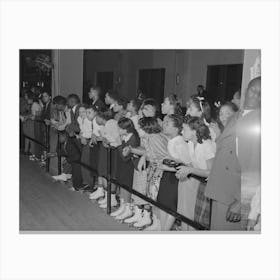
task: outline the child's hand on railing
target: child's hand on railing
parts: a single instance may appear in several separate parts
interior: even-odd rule
[[[176,177],[178,179],[185,179],[187,178],[189,174],[191,174],[193,170],[192,167],[186,166],[180,166],[177,168]]]
[[[85,138],[81,136],[80,135],[81,143],[81,144],[86,145],[87,143],[87,142],[86,138]]]
[[[127,157],[131,152],[131,146],[126,146],[128,147],[124,147],[122,151],[122,155],[125,157]]]

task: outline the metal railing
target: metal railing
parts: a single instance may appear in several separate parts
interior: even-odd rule
[[[49,153],[50,149],[50,126],[45,123],[45,122],[41,120],[36,119],[34,120],[27,120],[29,121],[33,121],[35,126],[35,123],[39,123],[43,125],[45,129],[44,138],[44,142],[40,142],[40,141],[24,133],[23,128],[21,134],[23,145],[25,145],[25,140],[26,138],[32,141],[41,146],[45,149],[47,155]],[[46,159],[46,164],[45,166],[46,172],[49,172],[50,160],[48,156]],[[21,123],[21,120],[20,121]],[[35,128],[34,129],[35,131]]]
[[[209,228],[204,226],[199,223],[188,218],[175,211],[156,201],[144,195],[128,186],[125,185],[115,179],[111,177],[112,171],[111,148],[107,148],[107,176],[104,177],[107,181],[107,214],[111,214],[111,203],[112,183],[119,187],[129,192],[130,193],[135,195],[147,202],[147,204],[150,204],[166,212],[182,222],[187,224],[192,227],[198,230],[209,230]],[[42,146],[49,152],[50,147],[49,144],[50,143],[49,139],[50,135],[49,130],[49,126],[43,122],[46,127],[46,136],[45,143],[42,143],[35,139],[23,134],[23,136],[38,144]],[[62,161],[61,148],[61,144],[59,138],[60,131],[57,131],[57,147],[58,167],[57,165],[58,174],[61,174],[62,169],[61,166]],[[98,171],[94,169],[90,166],[80,161],[76,163],[78,163],[82,166],[95,173],[98,175]],[[201,182],[205,181],[205,178],[199,177],[195,175],[190,175]],[[49,158],[47,158],[46,171],[49,172]],[[211,208],[210,211],[211,214]]]

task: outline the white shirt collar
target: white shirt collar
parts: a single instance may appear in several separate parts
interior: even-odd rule
[[[77,103],[72,109],[73,113],[75,113],[77,105]]]
[[[129,141],[133,134],[131,133],[130,133],[127,135],[122,137],[122,140],[126,143]]]
[[[115,104],[111,104],[110,106],[110,110],[113,109],[113,108]]]

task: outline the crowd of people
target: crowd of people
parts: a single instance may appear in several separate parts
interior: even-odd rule
[[[185,110],[175,94],[171,94],[165,98],[160,108],[154,99],[144,98],[143,94],[129,101],[114,90],[107,91],[103,103],[100,87],[91,86],[88,94],[92,104],[81,104],[79,97],[75,94],[71,94],[66,98],[58,95],[52,99],[50,93],[42,91],[38,97],[34,89],[24,90],[21,100],[20,113],[23,133],[37,138],[32,120],[39,120],[50,126],[50,152],[43,157],[57,157],[57,142],[61,143],[59,151],[67,160],[63,173],[53,177],[57,180],[72,180],[71,190],[89,193],[89,199],[97,201],[100,208],[107,208],[107,148],[111,149],[111,175],[113,179],[129,187],[211,230],[260,230],[260,128],[261,80],[259,76],[250,82],[244,96],[244,104],[240,109],[240,91],[233,93],[232,100],[222,104],[218,103],[214,106],[207,101],[207,93],[200,87],[198,93],[189,97]],[[143,230],[168,231],[178,228],[182,230],[196,230],[191,226],[182,222],[179,226],[174,216],[148,203],[139,197],[112,183],[111,196],[112,216],[117,220]],[[42,151],[36,151],[36,144],[27,139],[23,144],[24,151],[33,161]],[[45,137],[43,130],[39,128],[39,137]],[[91,171],[79,162],[92,167]]]

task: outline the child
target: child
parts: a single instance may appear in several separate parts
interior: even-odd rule
[[[163,115],[168,115],[175,114],[182,115],[182,110],[181,105],[177,97],[177,95],[173,94],[170,95],[164,99],[164,103],[161,104],[161,110]]]
[[[240,107],[241,98],[241,94],[240,90],[239,90],[235,92],[231,101],[233,103],[237,106],[238,110]]]
[[[92,134],[92,120],[89,120],[87,116],[89,111],[89,114],[94,112],[96,111],[92,108],[87,112],[87,109],[90,108],[86,105],[80,105],[79,110],[79,115],[77,119],[77,121],[79,125],[80,131],[78,135],[76,137],[80,139],[82,144],[85,145],[86,145],[86,139],[90,139]]]
[[[214,122],[211,116],[211,108],[209,104],[204,98],[205,97],[200,97],[194,96],[196,97],[192,97],[191,101],[187,110],[186,115],[192,117],[199,117],[203,119],[205,124],[209,127],[211,135],[212,140],[216,140],[220,134],[220,130],[216,122]]]
[[[99,126],[101,126],[100,131],[100,137],[98,137],[98,141],[102,141],[102,146],[100,143],[99,158],[98,169],[98,173],[100,177],[98,178],[99,182],[99,186],[96,191],[96,200],[104,196],[104,198],[98,201],[101,208],[107,208],[107,194],[104,190],[107,186],[107,182],[105,178],[107,175],[107,149],[110,146],[116,148],[121,144],[118,126],[116,120],[112,119],[112,111],[102,111],[97,114],[96,121]],[[113,207],[117,205],[116,194],[116,189],[114,185],[112,185],[111,204]],[[116,150],[111,150],[111,159],[114,163]]]
[[[216,149],[216,143],[211,139],[210,130],[200,117],[192,117],[184,120],[183,127],[183,137],[188,143],[189,150],[192,166],[180,166],[175,176],[179,179],[178,200],[178,212],[192,220],[197,220],[195,216],[195,210],[200,183],[197,179],[187,177],[192,174],[202,177],[207,177],[209,176]],[[191,227],[183,223],[182,228],[186,230],[191,230]],[[201,205],[202,208],[209,210],[208,205]],[[209,213],[203,213],[209,221]],[[204,188],[202,188],[201,192],[204,192]],[[206,203],[210,201],[205,201]]]
[[[230,118],[238,111],[238,107],[233,103],[231,102],[227,102],[221,106],[219,110],[218,122],[221,131],[223,131]]]
[[[133,188],[138,188],[143,191],[143,187],[144,188],[149,197],[156,200],[159,186],[163,171],[157,167],[161,163],[163,159],[168,157],[167,146],[167,138],[163,133],[162,135],[162,130],[156,118],[150,117],[144,117],[139,120],[139,124],[141,132],[142,137],[142,141],[143,147],[135,148],[131,148],[131,152],[141,156],[137,168],[140,171],[146,170],[147,174],[147,179],[146,184],[138,186],[138,182],[133,182]],[[134,222],[133,226],[140,228],[152,224],[151,213],[152,212],[147,209],[141,212],[138,207],[134,207],[134,216],[129,220],[124,222]],[[143,184],[142,180],[140,180],[140,184]],[[149,210],[152,208],[148,205]],[[147,160],[148,162],[148,168],[147,165]]]
[[[118,182],[132,188],[134,167],[133,160],[133,155],[125,152],[125,147],[130,147],[134,148],[140,146],[140,139],[137,132],[134,127],[132,120],[127,118],[121,118],[118,122],[119,130],[122,141],[122,145],[117,148],[118,152],[116,156],[116,167],[114,168],[115,172],[115,177]],[[120,188],[120,208],[111,214],[111,216],[116,216],[116,218],[121,220],[128,216],[128,211],[130,215],[129,206],[131,194],[124,189]]]
[[[190,163],[190,158],[187,144],[183,138],[180,134],[182,129],[183,117],[179,115],[172,114],[165,117],[163,123],[163,132],[168,138],[168,147],[169,158],[174,159],[179,162],[186,164]],[[175,168],[171,168],[165,165],[160,166],[164,172],[160,182],[159,190],[157,198],[157,201],[169,208],[177,212],[178,190],[178,180],[175,176],[176,170]],[[175,217],[161,210],[160,211],[160,221],[161,229],[165,231],[171,230],[173,224],[175,223]]]
[[[114,118],[117,121],[121,119],[121,118],[126,116],[127,112],[126,110],[127,104],[127,100],[124,98],[122,97],[118,97],[116,101],[113,108],[113,112],[115,113]]]
[[[89,145],[93,131],[92,127],[93,127],[92,123],[97,114],[97,110],[95,106],[93,105],[86,109],[86,119],[84,119],[84,124],[82,125],[80,126],[81,132],[81,141],[83,145],[82,149],[81,162],[91,167],[91,158],[90,147]],[[87,187],[88,185],[90,190],[91,189],[93,184],[93,172],[87,168],[82,166],[81,168],[82,172],[82,174],[83,184]],[[87,123],[90,125],[86,126],[85,124]],[[81,111],[81,106],[80,109]]]
[[[138,99],[132,99],[127,105],[127,112],[126,117],[131,119],[133,122],[135,128],[137,131],[139,127],[138,122],[140,117],[139,116],[139,111],[141,103]]]

